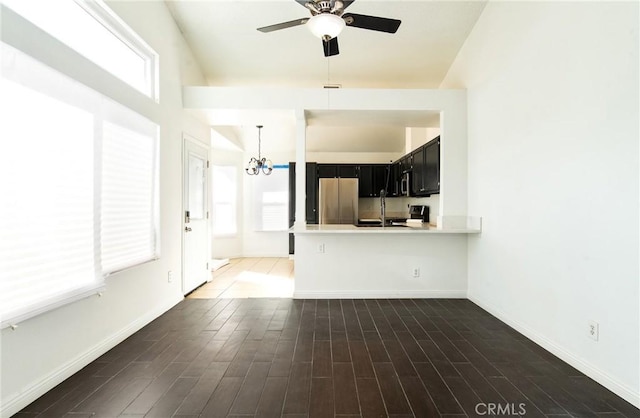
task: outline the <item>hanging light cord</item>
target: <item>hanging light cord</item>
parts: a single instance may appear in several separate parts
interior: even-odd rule
[[[259,133],[259,140],[258,149],[259,153],[258,160],[261,161],[261,131],[262,125],[258,125]]]
[[[331,56],[327,57],[327,86],[329,86],[331,85],[330,80],[330,64]],[[328,88],[327,91],[327,109],[329,109],[331,108],[330,103],[330,96],[331,92],[329,91],[332,89]]]

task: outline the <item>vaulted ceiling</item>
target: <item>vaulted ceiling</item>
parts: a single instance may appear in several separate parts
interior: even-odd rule
[[[450,66],[484,8],[486,1],[356,0],[348,8],[346,12],[398,19],[402,21],[397,33],[391,34],[347,26],[338,37],[340,54],[329,58],[324,57],[321,41],[312,35],[305,25],[293,27],[269,33],[259,32],[256,28],[311,16],[310,12],[294,0],[259,1],[239,0],[173,0],[166,3],[201,67],[209,84],[213,86],[247,86],[322,87],[326,84],[338,84],[345,88],[438,88]],[[433,124],[435,118],[424,115],[417,119],[400,114],[389,114],[382,118],[387,129],[377,129],[387,139],[381,143],[388,148],[390,131],[398,132],[396,142],[404,141],[404,123]],[[321,135],[325,128],[335,132],[338,125],[345,126],[345,120],[321,114],[315,121],[316,128],[308,131]],[[354,151],[363,147],[354,140],[356,125],[342,131],[351,138],[348,142]],[[250,126],[256,124],[255,115],[245,115],[245,120],[226,123],[215,122],[223,125],[238,124]],[[350,114],[354,121],[364,115]],[[380,150],[369,143],[369,149]]]

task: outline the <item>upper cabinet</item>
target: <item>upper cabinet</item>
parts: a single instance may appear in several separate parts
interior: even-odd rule
[[[440,190],[440,137],[438,136],[424,145],[415,150],[411,153],[413,164],[411,179],[411,191],[413,196],[429,196],[433,194],[438,194]]]
[[[314,164],[317,177],[313,176],[312,172],[307,171],[307,180],[312,179],[316,185],[319,178],[358,178],[359,197],[380,197],[380,190],[385,190],[388,197],[407,195],[403,190],[403,185],[409,184],[408,191],[410,196],[424,197],[440,193],[440,136],[438,136],[391,164]],[[309,223],[313,215],[308,212],[307,217]],[[307,166],[308,170],[315,170]],[[308,184],[308,193],[310,188]]]
[[[425,164],[424,173],[424,178],[423,176],[425,193],[432,194],[438,194],[440,191],[440,137],[438,137],[425,145],[424,166]]]
[[[395,183],[389,172],[390,164],[327,164],[321,163],[317,165],[317,178],[358,178],[359,197],[379,197],[382,189],[386,189],[389,196],[395,189]],[[386,184],[388,179],[389,184]],[[310,177],[308,173],[307,177]]]
[[[399,160],[398,161],[400,165],[401,170],[401,174],[406,173],[412,170],[413,168],[413,158],[412,154],[408,154],[404,156]]]
[[[317,167],[318,178],[358,178],[358,166],[354,164],[318,164]]]
[[[420,196],[424,191],[424,147],[420,147],[411,153],[413,162],[413,166],[411,182],[411,194],[416,196]]]
[[[354,164],[339,164],[337,165],[338,169],[338,177],[343,178],[358,178],[358,166]]]
[[[387,197],[397,197],[401,195],[402,170],[400,161],[397,161],[389,166],[388,180],[386,185]]]
[[[338,172],[337,165],[335,164],[318,164],[317,167],[317,177],[320,178],[337,178],[338,176]]]
[[[388,176],[389,165],[385,164],[365,164],[359,166],[359,177],[358,175],[359,183],[359,197],[379,197],[382,189],[389,191],[389,186],[385,184]]]

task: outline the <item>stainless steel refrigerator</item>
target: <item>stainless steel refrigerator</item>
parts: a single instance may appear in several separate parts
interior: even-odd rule
[[[358,179],[352,178],[321,178],[319,181],[319,224],[356,224],[358,221]]]

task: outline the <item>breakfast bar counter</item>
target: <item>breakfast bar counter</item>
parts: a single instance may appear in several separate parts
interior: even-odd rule
[[[469,239],[477,239],[481,233],[480,223],[464,220],[457,224],[451,221],[446,229],[420,225],[359,227],[354,225],[305,225],[293,227],[291,231],[295,234],[295,273],[294,298],[421,298],[438,297],[465,298],[467,289],[467,247]]]
[[[443,229],[430,224],[414,224],[409,223],[405,224],[395,224],[388,226],[360,226],[344,224],[317,224],[292,227],[291,232],[297,235],[308,234],[378,234],[382,233],[387,234],[472,234],[481,232],[479,226],[473,226],[451,227]]]

